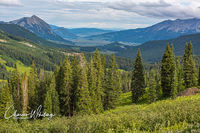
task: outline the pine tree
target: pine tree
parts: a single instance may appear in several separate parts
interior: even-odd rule
[[[196,80],[195,73],[196,69],[195,71],[195,64],[193,58],[192,48],[192,44],[190,41],[189,46],[187,43],[185,47],[185,48],[183,68],[184,73],[184,77],[185,87],[188,88],[196,85],[196,81],[194,80]]]
[[[8,85],[6,82],[6,85],[4,87],[0,88],[0,119],[4,119],[4,116],[6,111],[9,107],[10,109],[13,104],[13,101],[12,96],[10,92],[10,88],[9,90]],[[14,113],[10,111],[11,112],[7,112],[6,114],[9,115],[5,117],[8,117],[12,114]]]
[[[21,83],[21,78],[17,68],[13,71],[12,76],[10,81],[9,79],[9,88],[11,88],[11,93],[13,97],[14,107],[19,113],[22,113],[22,105],[23,107],[22,102],[22,98]]]
[[[54,74],[55,72],[56,85],[56,89],[60,96],[61,85],[62,86],[63,85],[64,73],[63,63],[61,62],[60,61],[60,66],[56,68],[55,69],[55,70]],[[57,69],[59,70],[56,70]],[[57,71],[59,72],[56,72]]]
[[[104,73],[103,75],[103,69],[102,67],[100,55],[97,49],[96,48],[96,52],[95,50],[93,61],[94,61],[94,67],[96,70],[96,77],[97,75],[96,84],[95,94],[96,96],[96,100],[95,104],[96,102],[95,112],[98,113],[103,111],[103,103],[104,89],[102,83]]]
[[[145,84],[144,73],[144,69],[143,67],[141,53],[139,48],[138,50],[137,56],[136,58],[134,67],[133,71],[131,87],[132,91],[132,100],[135,104],[136,103],[138,102],[140,97],[142,97],[145,91]]]
[[[22,104],[23,110],[22,108],[23,113],[27,113],[28,109],[28,101],[29,103],[28,98],[28,78],[26,72],[24,75],[23,73],[21,86],[22,94]]]
[[[76,105],[77,101],[76,92],[77,92],[80,78],[81,74],[80,76],[80,69],[79,62],[76,56],[74,56],[72,62],[72,66],[71,64],[72,68],[72,83],[71,98],[71,112],[77,111],[76,110]]]
[[[171,51],[173,63],[170,65],[172,65],[172,69],[170,70],[172,70],[171,77],[171,82],[173,89],[172,87],[171,93],[171,97],[174,98],[177,96],[177,92],[176,79],[176,67],[175,56],[173,50],[174,52],[173,46],[171,43]]]
[[[29,93],[28,91],[29,101],[29,109],[32,110],[37,108],[38,106],[38,94],[37,90],[38,84],[39,82],[37,73],[37,69],[34,63],[35,62],[32,62],[32,66],[29,74],[28,81],[28,86],[29,90],[28,88]]]
[[[71,66],[67,56],[66,57],[63,63],[63,64],[60,69],[59,75],[60,79],[59,83],[61,83],[60,87],[58,88],[59,98],[60,106],[60,110],[62,115],[70,116],[72,115],[71,110],[71,104],[70,106],[71,100],[71,91],[72,75]]]
[[[161,85],[164,98],[165,97],[175,96],[176,95],[175,80],[175,61],[173,52],[172,48],[169,47],[169,44],[168,44],[165,51],[163,55],[161,66]]]
[[[199,70],[198,81],[198,86],[200,86],[200,68],[199,66]]]
[[[44,98],[44,94],[46,94],[46,90],[48,87],[48,83],[50,83],[45,81],[48,80],[46,74],[45,76],[45,72],[44,69],[40,69],[39,80],[39,84],[37,88],[38,92],[38,105],[42,105],[43,106],[45,96]]]
[[[59,68],[55,63],[54,68],[54,74],[56,78],[59,72]]]
[[[178,94],[182,89],[183,88],[182,85],[182,70],[180,64],[180,59],[178,58],[176,58],[176,77],[175,75],[176,79],[176,84]]]
[[[80,55],[82,56],[81,59],[79,66],[77,66],[79,70],[78,72],[79,78],[77,84],[78,84],[75,94],[76,103],[75,104],[75,108],[76,112],[89,113],[91,112],[91,105],[90,96],[88,88],[88,84],[86,70],[87,72],[86,65],[86,61],[84,55]]]
[[[112,57],[109,68],[107,76],[107,85],[106,83],[107,87],[105,89],[105,98],[104,107],[107,111],[107,109],[111,109],[115,108],[118,104],[119,103],[119,99],[121,92],[120,83],[120,79],[117,65],[115,61],[115,57],[113,54]]]
[[[160,69],[158,64],[156,64],[155,66],[156,70],[155,68],[156,72],[156,77],[155,75],[156,84],[156,92],[157,96],[156,94],[158,100],[159,99],[162,97],[162,93],[161,80]]]
[[[152,103],[156,101],[157,100],[156,87],[156,83],[155,76],[156,78],[155,73],[155,72],[152,68],[150,71],[149,78],[149,99],[150,103]]]
[[[102,68],[105,74],[106,68],[106,60],[104,54],[103,54],[101,58],[101,63],[102,61],[101,65],[102,63]]]
[[[45,94],[44,107],[44,112],[51,113],[55,115],[59,115],[60,111],[59,102],[59,96],[57,92],[55,87],[56,87],[55,83],[55,79],[54,76],[51,76],[52,78],[49,88],[47,91],[46,96]]]
[[[96,82],[97,78],[96,73],[96,69],[94,68],[94,64],[93,59],[91,56],[90,62],[88,66],[88,71],[87,73],[88,77],[87,75],[88,81],[88,88],[91,100],[91,111],[95,113],[99,112],[97,111],[96,110],[96,100],[97,102],[96,97],[97,99],[96,94]]]

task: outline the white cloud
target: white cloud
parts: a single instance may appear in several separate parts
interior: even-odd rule
[[[22,5],[20,1],[18,0],[0,0],[0,5],[5,6],[21,6]]]
[[[139,0],[141,1],[135,0],[130,0],[122,1],[122,0],[118,2],[110,2],[108,5],[108,7],[116,10],[122,10],[124,11],[137,13],[138,15],[150,17],[159,18],[163,18],[167,19],[172,18],[187,18],[200,17],[200,13],[199,15],[200,10],[199,5],[200,7],[200,2],[199,0],[195,1],[182,0],[167,0],[169,1],[161,0],[153,0],[150,2],[146,0]]]
[[[145,0],[0,0],[0,5],[4,4],[5,5],[19,5],[23,2],[23,7],[19,8],[14,6],[9,7],[9,8],[5,6],[0,8],[0,21],[8,21],[20,18],[26,16],[30,16],[34,14],[39,16],[47,22],[55,25],[67,27],[85,27],[108,28],[132,28],[145,27],[156,23],[166,19],[189,18],[196,17],[200,17],[200,0]]]

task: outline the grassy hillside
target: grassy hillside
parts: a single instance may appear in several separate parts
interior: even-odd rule
[[[57,43],[45,40],[39,37],[33,33],[22,27],[15,24],[0,24],[0,30],[1,30],[11,35],[16,36],[30,40],[34,42],[34,43],[41,44],[45,46],[51,47],[62,48],[70,48],[73,46]],[[71,44],[70,42],[69,44]]]
[[[31,67],[27,66],[24,65],[21,61],[17,60],[15,63],[16,66],[21,73],[28,72],[30,71]],[[0,64],[4,66],[5,66],[5,67],[7,71],[12,71],[16,69],[13,67],[8,66],[6,61],[1,58],[0,59]]]
[[[136,56],[138,48],[142,49],[141,50],[142,56],[144,61],[147,62],[152,63],[157,62],[161,60],[162,56],[167,44],[173,44],[174,48],[174,52],[176,56],[183,56],[184,52],[185,45],[186,43],[191,41],[193,45],[193,50],[195,55],[199,55],[200,53],[200,34],[190,34],[192,35],[187,35],[181,36],[177,38],[168,40],[160,40],[150,41],[137,46],[131,46],[125,45],[121,43],[116,42],[102,46],[95,46],[81,47],[80,48],[81,51],[92,52],[97,48],[103,52],[110,53],[115,53],[115,55],[122,57],[129,58],[133,58],[133,60]]]
[[[179,37],[174,39],[168,40],[163,40],[153,41],[147,42],[143,44],[138,46],[130,47],[127,49],[123,49],[116,54],[116,55],[125,57],[134,58],[136,57],[136,54],[139,47],[141,50],[142,55],[144,60],[150,62],[160,61],[162,57],[162,55],[165,49],[167,44],[173,44],[174,48],[174,52],[176,56],[183,56],[184,52],[184,50],[186,42],[190,42],[191,41],[193,45],[194,54],[197,55],[199,55],[200,53],[200,34],[194,34],[190,35],[187,35]]]
[[[1,60],[5,63],[3,63],[6,68],[8,68],[7,71],[13,69],[16,65],[20,71],[24,72],[26,69],[26,67],[31,66],[33,60],[38,68],[44,68],[45,70],[52,71],[54,68],[54,64],[58,64],[63,60],[65,56],[63,53],[64,52],[68,53],[75,52],[77,51],[70,49],[54,48],[45,46],[40,44],[20,37],[11,35],[6,33],[2,31],[0,31],[0,54]],[[118,57],[117,56],[116,61],[120,69],[128,70],[132,70],[133,66],[133,61],[134,60],[125,58]],[[105,55],[107,63],[107,65],[110,59],[111,59],[111,55]],[[91,56],[90,52],[89,54],[85,53],[86,59],[89,60]],[[5,72],[4,75],[8,75]],[[5,69],[4,67],[0,70]],[[19,36],[22,33],[20,32]],[[0,77],[1,80],[3,78],[1,77]],[[21,67],[24,66],[25,68]],[[17,65],[20,64],[22,65]],[[19,68],[24,68],[22,69]]]
[[[25,120],[18,124],[12,121],[5,121],[1,123],[0,128],[0,132],[61,132],[82,133],[89,132],[94,133],[121,132],[158,132],[156,133],[163,132],[184,132],[193,130],[197,132],[200,127],[199,123],[200,121],[200,95],[195,95],[197,96],[181,97],[174,100],[170,99],[156,102],[152,104],[132,105],[121,106],[113,110],[107,111],[102,114],[96,115],[81,116],[76,116],[69,119],[56,117],[50,120],[45,119],[41,120],[29,121],[29,122]],[[122,101],[128,98],[123,97]],[[129,97],[131,95],[125,94]]]
[[[57,64],[65,57],[64,54],[55,49],[51,49],[35,43],[31,41],[15,36],[10,35],[0,31],[0,50],[1,60],[2,58],[5,62],[6,60],[6,65],[10,67],[14,67],[17,62],[18,61],[22,62],[24,65],[29,66],[31,66],[33,59],[37,67],[42,68],[43,68],[46,70],[53,70],[54,64]]]

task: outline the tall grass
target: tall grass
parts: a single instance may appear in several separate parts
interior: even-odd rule
[[[167,132],[171,131],[173,132],[180,131],[184,132],[193,130],[199,127],[198,123],[200,123],[200,95],[195,95],[197,96],[181,97],[174,100],[165,100],[156,102],[152,104],[136,105],[127,105],[119,107],[114,110],[107,111],[102,114],[82,116],[80,115],[74,117],[68,118],[68,119],[64,117],[60,118],[54,118],[48,121],[47,119],[42,120],[30,121],[22,121],[22,123],[17,124],[14,122],[7,121],[1,122],[0,127],[0,132],[54,132],[59,132],[82,133],[89,132],[87,133],[121,132]]]

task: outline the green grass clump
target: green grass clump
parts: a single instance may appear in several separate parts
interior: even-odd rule
[[[122,132],[179,132],[177,131],[183,132],[197,129],[199,127],[198,124],[200,121],[200,95],[195,95],[197,96],[181,97],[174,100],[165,100],[156,102],[152,104],[134,105],[127,105],[119,107],[113,110],[107,111],[102,114],[94,115],[96,114],[90,115],[84,115],[86,116],[79,115],[69,118],[54,118],[49,121],[45,119],[44,120],[26,121],[22,121],[22,123],[16,124],[18,123],[3,122],[0,126],[0,132],[12,132],[16,130],[16,132],[61,132],[82,133],[89,132],[93,133]],[[123,95],[128,95],[127,93]]]

